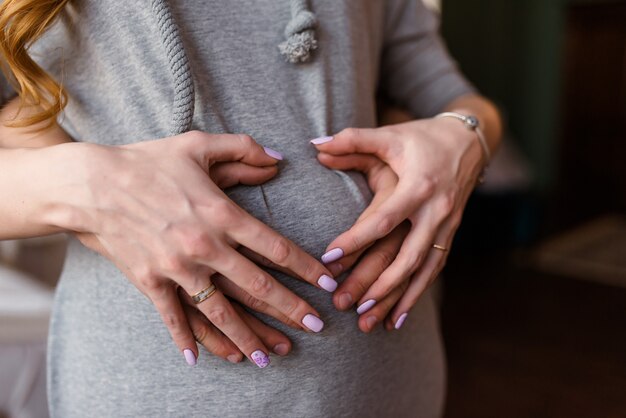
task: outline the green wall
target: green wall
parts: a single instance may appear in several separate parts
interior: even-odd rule
[[[556,144],[558,137],[559,106],[561,77],[560,73],[566,0],[443,0],[443,34],[453,55],[458,61],[463,71],[481,91],[502,107],[508,120],[508,129],[529,159],[534,171],[535,180],[534,189],[541,192],[549,191],[555,182],[556,164]]]

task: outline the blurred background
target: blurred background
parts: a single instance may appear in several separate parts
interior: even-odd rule
[[[626,0],[424,0],[442,13],[442,32],[451,51],[470,80],[501,107],[507,123],[506,139],[488,174],[487,182],[472,196],[441,282],[442,330],[447,348],[449,381],[446,417],[569,417],[626,417]],[[45,417],[45,340],[53,288],[62,266],[65,245],[62,237],[0,243],[0,416]]]
[[[446,417],[626,417],[626,2],[614,0],[442,0],[443,35],[465,74],[503,109],[507,123],[506,140],[484,186],[473,195],[453,248],[443,282],[442,325],[448,353],[450,377]]]

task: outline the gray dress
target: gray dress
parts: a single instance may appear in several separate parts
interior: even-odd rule
[[[313,0],[308,3],[320,22],[315,34],[320,45],[307,64],[286,63],[276,47],[284,38],[283,31],[291,16],[289,0],[173,0],[168,3],[192,73],[195,90],[192,128],[214,133],[227,132],[249,133],[259,142],[285,154],[277,177],[261,187],[236,187],[229,195],[247,210],[318,258],[331,240],[352,225],[371,197],[361,174],[333,172],[321,166],[307,140],[351,127],[376,127],[376,94],[410,110],[417,118],[432,115],[454,98],[472,91],[449,58],[436,33],[437,21],[418,0]],[[435,417],[441,414],[444,396],[444,360],[435,306],[427,293],[414,308],[401,332],[378,331],[366,336],[357,329],[357,314],[337,312],[327,293],[280,274],[276,277],[318,309],[327,325],[321,334],[298,333],[272,320],[264,320],[286,333],[294,343],[293,353],[284,358],[273,356],[271,367],[261,370],[246,361],[234,366],[201,349],[197,367],[188,368],[152,304],[107,260],[72,240],[57,293],[49,339],[49,406],[54,417],[201,417]],[[71,99],[61,119],[62,126],[78,141],[117,145],[167,136],[172,129],[173,102],[177,89],[162,29],[150,1],[73,1],[65,16],[33,49],[33,54],[50,72],[63,81]]]

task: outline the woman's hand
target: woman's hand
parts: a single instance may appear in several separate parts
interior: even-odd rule
[[[179,295],[180,299],[183,303],[183,307],[192,333],[196,340],[210,352],[232,363],[237,363],[241,361],[244,356],[238,347],[212,323],[206,317],[203,313],[196,308],[195,304],[191,299],[183,290],[179,288]],[[233,307],[236,312],[246,324],[262,342],[265,347],[271,348],[274,353],[283,356],[288,354],[291,350],[291,342],[283,333],[267,325],[242,308],[237,302],[231,301]],[[215,282],[218,275],[214,275],[211,279]],[[218,285],[218,288],[226,294],[223,287]]]
[[[462,217],[463,209],[484,163],[481,148],[473,133],[465,128],[459,121],[448,119],[427,119],[373,129],[346,129],[325,142],[316,144],[320,153],[318,157],[321,164],[334,169],[352,169],[362,164],[362,156],[376,157],[397,176],[398,182],[384,198],[374,200],[352,228],[335,239],[327,248],[326,261],[359,253],[385,236],[397,243],[399,233],[396,228],[408,219],[411,227],[392,262],[381,262],[380,265],[389,264],[371,284],[362,279],[357,282],[365,290],[357,302],[359,314],[364,314],[384,301],[387,309],[390,295],[402,295],[386,322],[387,329],[401,326],[406,314],[443,267],[447,252],[433,248],[433,243],[448,249]],[[377,307],[379,321],[385,310]],[[368,316],[360,321],[360,325],[367,325]],[[337,303],[342,291],[341,287],[336,293]]]
[[[352,307],[356,301],[360,301],[369,288],[391,264],[397,256],[410,228],[410,223],[406,221],[399,225],[389,234],[379,239],[370,246],[345,256],[338,260],[327,265],[330,270],[336,277],[345,271],[352,270],[334,293],[333,300],[337,309],[344,311]],[[332,161],[334,169],[343,170],[355,170],[363,172],[373,193],[373,200],[357,221],[367,217],[379,208],[383,202],[391,196],[398,182],[398,178],[391,168],[377,157],[364,154],[352,154],[345,156],[335,156]],[[364,332],[371,332],[376,325],[387,318],[386,325],[387,330],[398,329],[402,324],[393,321],[389,313],[403,295],[409,284],[409,280],[405,280],[378,302],[375,306],[359,317],[358,326]]]
[[[208,321],[196,307],[189,296],[179,288],[179,295],[191,330],[196,339],[209,351],[232,362],[241,362],[242,354],[233,342]],[[277,172],[276,159],[269,165],[263,160],[264,165],[257,166],[238,161],[217,162],[209,167],[209,177],[219,188],[224,189],[238,184],[251,185],[261,184],[271,179]],[[31,128],[6,127],[3,123],[0,127],[0,145],[6,149],[41,148],[72,142],[71,137],[57,125],[44,129],[44,125]],[[302,329],[302,325],[296,323],[274,307],[252,296],[221,275],[214,274],[212,280],[224,294],[258,311],[276,317],[295,329]],[[285,355],[291,350],[291,343],[285,335],[275,329],[264,324],[234,302],[233,307],[243,320],[261,340],[266,347],[271,347],[276,354]],[[19,99],[15,99],[0,110],[0,120],[9,121],[14,117],[19,105]],[[80,238],[93,249],[102,254],[106,252],[102,245],[93,235],[81,234]]]
[[[220,162],[226,172],[246,171],[246,166],[266,167],[275,171],[276,160],[247,135],[211,135],[199,132],[192,132],[175,137],[119,147],[106,147],[82,144],[68,144],[50,148],[81,145],[90,149],[82,154],[82,164],[79,171],[81,179],[63,188],[63,198],[58,196],[57,210],[48,210],[46,216],[48,223],[76,232],[87,246],[99,251],[114,262],[140,290],[152,300],[181,351],[189,350],[197,357],[195,342],[177,294],[178,287],[182,287],[190,296],[211,286],[210,276],[217,271],[227,277],[247,293],[270,306],[301,327],[317,332],[324,326],[318,313],[308,304],[234,249],[241,245],[292,271],[299,277],[319,287],[333,278],[326,268],[291,242],[248,214],[228,198],[208,175],[209,169]],[[246,355],[263,366],[267,361],[267,349],[221,292],[216,292],[196,307]],[[241,178],[234,175],[232,182]]]

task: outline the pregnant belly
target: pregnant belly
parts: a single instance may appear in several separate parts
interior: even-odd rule
[[[293,330],[267,316],[261,319],[284,332],[293,341],[293,352],[287,357],[272,356],[272,365],[261,371],[246,361],[234,366],[200,349],[199,364],[193,370],[187,367],[152,304],[135,289],[112,264],[73,240],[57,297],[51,329],[50,353],[52,406],[56,416],[114,416],[144,416],[148,407],[158,415],[192,416],[200,410],[204,416],[294,416],[296,411],[304,411],[298,416],[437,416],[443,393],[443,360],[433,305],[428,295],[415,307],[401,332],[388,333],[380,329],[368,335],[358,331],[355,312],[339,312],[333,307],[331,294],[277,272],[272,274],[318,310],[327,327],[319,334]],[[335,172],[320,166],[314,158],[281,162],[281,175],[260,187],[238,187],[228,191],[231,197],[252,214],[299,245],[314,257],[319,257],[330,241],[353,224],[370,199],[363,176]]]
[[[243,186],[234,188],[228,191],[230,197],[250,213],[297,244],[312,255],[318,257],[323,253],[326,247],[333,239],[352,225],[371,199],[371,195],[364,177],[360,173],[334,171],[320,165],[313,155],[284,161],[279,166],[280,171],[278,176],[261,186],[247,187]]]
[[[319,259],[330,242],[343,232],[351,227],[372,198],[365,179],[361,173],[330,170],[318,163],[313,152],[306,155],[287,157],[279,166],[279,175],[261,186],[233,188],[227,192],[231,198],[250,213],[279,233],[288,238],[313,257]],[[336,316],[340,313],[333,307],[330,295],[314,286],[275,271],[269,271],[272,275],[318,310],[322,315]],[[264,318],[274,325],[279,326],[268,318]]]

